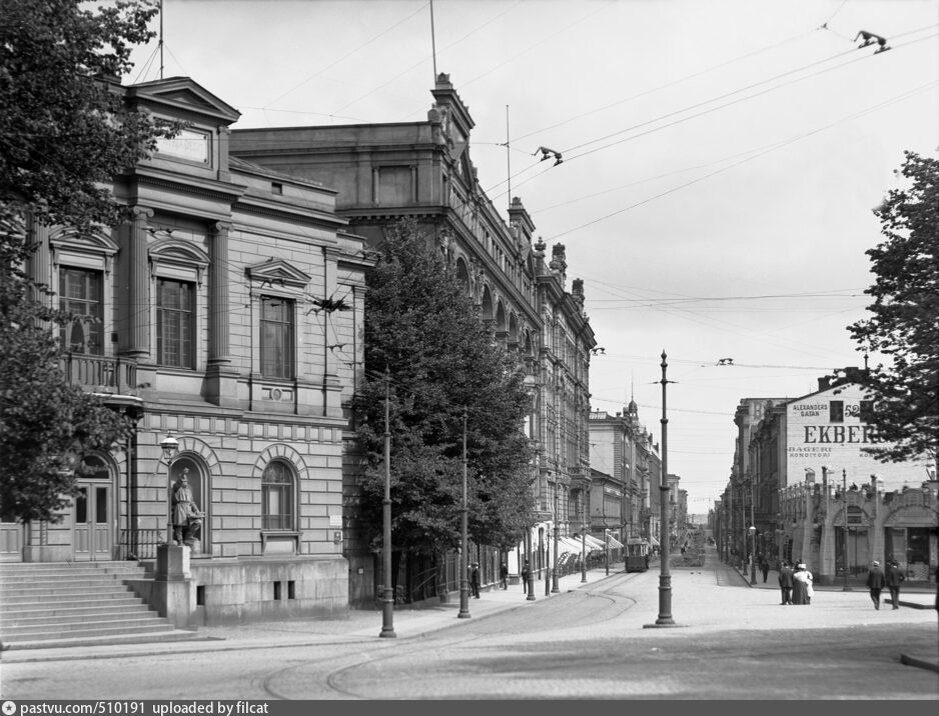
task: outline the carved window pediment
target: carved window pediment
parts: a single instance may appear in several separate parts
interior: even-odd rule
[[[251,266],[246,269],[250,280],[265,285],[290,287],[296,289],[303,289],[311,280],[311,276],[298,269],[285,260],[277,259],[272,259],[261,264]]]

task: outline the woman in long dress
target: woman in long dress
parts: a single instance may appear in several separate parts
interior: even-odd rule
[[[793,574],[792,604],[797,605],[805,605],[810,604],[810,598],[808,593],[811,582],[811,576],[804,563],[799,563],[796,568]]]

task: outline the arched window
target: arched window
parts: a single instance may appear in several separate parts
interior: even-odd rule
[[[282,461],[276,460],[269,463],[262,474],[262,493],[263,529],[270,530],[292,530],[294,526],[294,475],[288,464]]]

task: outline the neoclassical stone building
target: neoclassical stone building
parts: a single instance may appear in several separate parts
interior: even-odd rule
[[[61,306],[89,318],[62,331],[62,365],[71,380],[137,419],[133,440],[107,454],[81,456],[96,472],[80,481],[80,494],[58,524],[3,524],[2,559],[12,561],[153,560],[157,545],[168,538],[169,483],[187,468],[196,503],[205,514],[201,538],[192,549],[190,591],[192,624],[264,616],[328,613],[348,606],[348,566],[342,546],[343,477],[349,421],[345,405],[354,391],[362,355],[365,243],[336,212],[336,192],[315,183],[253,165],[229,155],[230,128],[240,112],[189,78],[178,77],[116,88],[132,107],[189,122],[179,137],[162,143],[154,157],[114,180],[113,193],[129,209],[126,224],[83,234],[66,227],[29,225],[38,248],[28,267],[34,278],[56,290]],[[160,444],[179,446],[165,458]]]
[[[480,307],[483,319],[491,323],[497,335],[526,365],[533,399],[527,430],[540,449],[539,465],[533,467],[534,496],[541,523],[532,527],[533,543],[538,545],[538,535],[553,528],[555,492],[559,493],[559,520],[565,527],[584,499],[589,484],[587,419],[589,412],[588,374],[590,351],[596,343],[583,308],[582,281],[567,287],[565,248],[556,244],[547,258],[545,242],[533,242],[535,224],[518,197],[511,198],[505,222],[480,185],[471,156],[472,117],[446,74],[439,74],[432,92],[434,102],[424,121],[389,123],[234,130],[231,154],[286,175],[324,184],[336,192],[336,210],[353,232],[377,246],[390,222],[409,216],[447,259],[455,275]],[[355,475],[350,473],[345,484],[347,553],[353,577],[352,601],[372,601],[375,591],[376,560],[357,530]],[[496,576],[498,554],[480,561],[484,579]],[[547,558],[541,552],[533,557],[542,562]]]

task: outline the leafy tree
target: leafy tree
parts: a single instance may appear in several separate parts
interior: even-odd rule
[[[874,393],[876,408],[869,420],[885,443],[868,451],[884,463],[931,456],[936,459],[939,448],[939,268],[939,160],[906,151],[901,173],[908,182],[904,188],[891,190],[883,205],[875,211],[881,222],[884,241],[866,252],[871,260],[876,282],[864,292],[874,297],[874,303],[867,307],[872,316],[847,327],[853,337],[867,353],[880,352],[889,362],[861,372],[860,383]]]
[[[96,225],[112,226],[122,218],[122,208],[110,192],[111,181],[153,151],[160,136],[173,136],[181,126],[126,109],[118,78],[129,70],[131,47],[153,37],[146,24],[159,9],[151,2],[119,1],[110,7],[89,11],[81,0],[0,0],[0,511],[4,520],[55,520],[76,489],[75,477],[82,473],[81,456],[93,450],[106,449],[127,435],[127,420],[72,384],[59,368],[55,326],[66,325],[73,318],[54,309],[50,287],[35,284],[23,269],[34,251],[26,221],[86,229]]]
[[[114,442],[124,440],[131,426],[127,417],[104,406],[97,397],[69,383],[59,367],[60,351],[55,336],[48,326],[68,322],[70,316],[46,306],[43,301],[30,299],[30,291],[37,291],[19,268],[16,260],[17,246],[24,232],[22,218],[8,208],[0,207],[0,518],[5,521],[60,520],[62,510],[76,493],[76,477],[82,475],[84,467],[79,458],[94,450],[108,450]]]
[[[113,201],[109,187],[114,176],[126,171],[156,148],[157,137],[174,135],[180,125],[127,109],[117,82],[131,69],[130,55],[134,45],[146,42],[156,34],[146,27],[159,8],[151,1],[118,0],[113,6],[89,11],[81,0],[0,0],[0,199],[32,213],[41,223],[70,225],[82,229],[97,221],[111,226],[121,219],[121,207]]]
[[[533,452],[521,428],[531,404],[518,361],[496,342],[460,283],[418,232],[413,221],[401,220],[387,230],[377,265],[368,274],[365,313],[366,378],[355,401],[358,441],[368,461],[362,483],[362,523],[370,528],[374,547],[380,546],[385,472],[384,457],[385,399],[388,394],[391,447],[390,474],[394,544],[419,554],[438,555],[458,546],[461,535],[464,423],[466,430],[466,465],[470,536],[477,544],[514,545],[531,519],[530,463]]]

